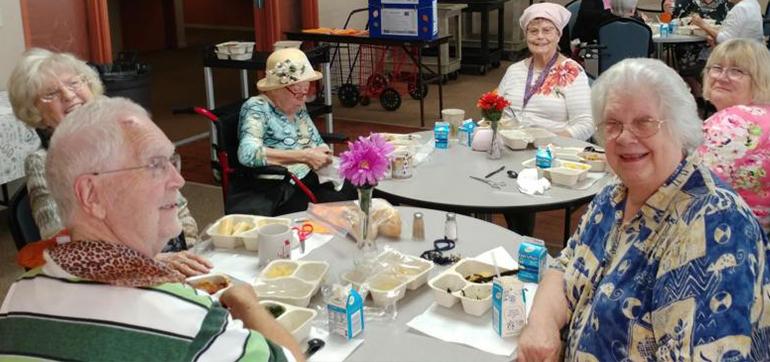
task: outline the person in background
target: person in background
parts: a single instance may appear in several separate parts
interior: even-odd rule
[[[770,244],[748,205],[725,183],[711,173],[695,151],[703,139],[695,102],[685,83],[672,69],[658,59],[634,58],[621,61],[603,73],[593,85],[592,106],[599,141],[605,146],[607,160],[618,180],[607,185],[592,199],[577,230],[541,280],[527,324],[519,337],[518,362],[557,360],[562,346],[560,331],[566,326],[566,347],[564,359],[568,361],[651,360],[679,361],[770,360],[770,293]]]
[[[717,45],[712,52],[706,64],[704,75],[704,97],[716,107],[717,112],[707,119],[703,125],[705,142],[698,150],[705,164],[722,179],[731,185],[752,209],[766,233],[770,231],[770,54],[764,44],[751,39],[733,39]]]
[[[632,18],[644,22],[643,15],[636,10],[637,0],[609,0],[605,2],[604,0],[583,0],[581,4],[575,26],[575,38],[580,40],[581,43],[592,43],[598,40],[598,32],[600,25],[606,22],[620,18]]]
[[[102,95],[104,88],[97,73],[83,61],[67,53],[57,53],[38,48],[32,48],[24,53],[12,72],[8,82],[9,99],[15,115],[20,120],[36,130],[41,139],[43,148],[29,155],[25,161],[25,171],[27,178],[27,188],[33,217],[43,239],[50,240],[54,238],[60,233],[66,234],[57,204],[50,195],[49,186],[44,176],[49,139],[65,116]],[[164,254],[159,254],[159,258],[175,266],[188,275],[194,275],[207,272],[212,266],[204,258],[182,251],[198,242],[198,227],[187,206],[187,200],[179,193],[178,198],[178,214],[183,226],[183,234],[170,240]],[[32,248],[34,256],[28,257],[21,253],[22,259],[32,260],[32,264],[22,266],[33,267],[41,260],[37,248]]]
[[[558,42],[560,35],[570,18],[570,12],[562,6],[554,3],[538,3],[530,6],[525,10],[519,20],[519,24],[526,35],[527,46],[531,56],[510,66],[499,84],[497,92],[511,102],[511,106],[505,110],[504,117],[518,120],[519,125],[544,128],[562,136],[585,140],[594,134],[589,105],[590,90],[585,72],[578,63],[558,53]]]
[[[698,14],[693,14],[691,21],[692,23],[705,31],[708,35],[709,41],[712,45],[721,43],[731,39],[737,39],[741,38],[754,39],[760,41],[764,41],[763,22],[761,7],[757,0],[728,0],[734,5],[727,14],[719,29],[706,23]]]
[[[257,300],[252,287],[247,284],[231,285],[218,300],[183,283],[185,276],[155,258],[169,239],[181,232],[177,209],[178,192],[184,183],[174,146],[140,106],[123,98],[99,98],[79,107],[64,118],[51,139],[46,165],[46,178],[73,241],[45,250],[46,264],[25,274],[12,285],[0,309],[0,358],[40,358],[52,360],[161,360],[165,361],[216,360],[283,361],[303,360],[299,345]]]
[[[332,152],[322,139],[307,110],[305,104],[311,81],[322,79],[322,74],[314,70],[303,51],[293,48],[275,50],[268,58],[266,76],[258,81],[257,86],[262,94],[249,98],[243,105],[240,113],[238,159],[240,165],[249,168],[270,165],[282,165],[301,180],[315,195],[319,202],[351,200],[356,198],[356,190],[346,182],[339,191],[331,182],[320,183],[316,171],[332,163]],[[242,212],[261,214],[264,206],[255,204],[264,200],[258,194],[269,193],[281,193],[279,181],[272,184],[256,183],[249,177],[234,177],[232,184],[232,202]],[[283,214],[307,209],[309,199],[306,194],[294,187],[275,210],[268,210],[270,214]]]

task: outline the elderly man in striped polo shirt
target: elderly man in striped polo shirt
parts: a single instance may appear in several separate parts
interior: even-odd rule
[[[234,286],[225,291],[220,302],[183,284],[184,275],[153,259],[168,239],[181,232],[176,211],[176,193],[185,182],[179,173],[179,159],[172,144],[141,107],[127,100],[102,98],[83,106],[67,116],[51,140],[46,170],[51,192],[59,205],[73,241],[47,250],[44,255],[47,264],[29,272],[12,285],[0,309],[0,358],[27,357],[56,360],[152,360],[173,361],[206,360],[292,361],[303,359],[299,346],[259,303],[250,286]]]

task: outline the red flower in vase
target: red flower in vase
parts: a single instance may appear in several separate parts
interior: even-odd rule
[[[483,116],[490,122],[498,122],[504,109],[511,104],[503,97],[499,95],[494,91],[483,94],[477,102],[477,106],[481,111]]]

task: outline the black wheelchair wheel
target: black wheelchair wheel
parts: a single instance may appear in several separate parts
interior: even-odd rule
[[[409,95],[414,99],[418,100],[422,99],[427,96],[428,92],[428,85],[424,82],[421,83],[421,87],[417,86],[418,82],[410,82],[407,87]]]
[[[370,104],[371,100],[369,96],[364,95],[360,97],[360,102],[359,100],[360,105],[364,106],[368,106]]]
[[[391,111],[395,111],[400,107],[401,103],[401,97],[399,93],[395,89],[391,88],[386,88],[380,95],[380,102],[382,106],[385,110]]]
[[[360,94],[357,86],[353,84],[349,83],[345,83],[338,88],[337,95],[341,104],[346,107],[354,107],[359,101]]]

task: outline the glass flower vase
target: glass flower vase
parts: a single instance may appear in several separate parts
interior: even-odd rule
[[[375,230],[372,230],[371,219],[371,214],[372,198],[374,187],[370,185],[357,188],[359,207],[362,212],[362,218],[359,224],[360,228],[358,234],[360,237],[357,241],[358,247],[362,249],[366,248],[367,249],[374,247],[374,239],[376,236]]]
[[[492,130],[492,134],[490,146],[487,152],[487,159],[497,160],[502,158],[502,154],[503,144],[498,131],[498,122],[494,121],[489,123]]]

